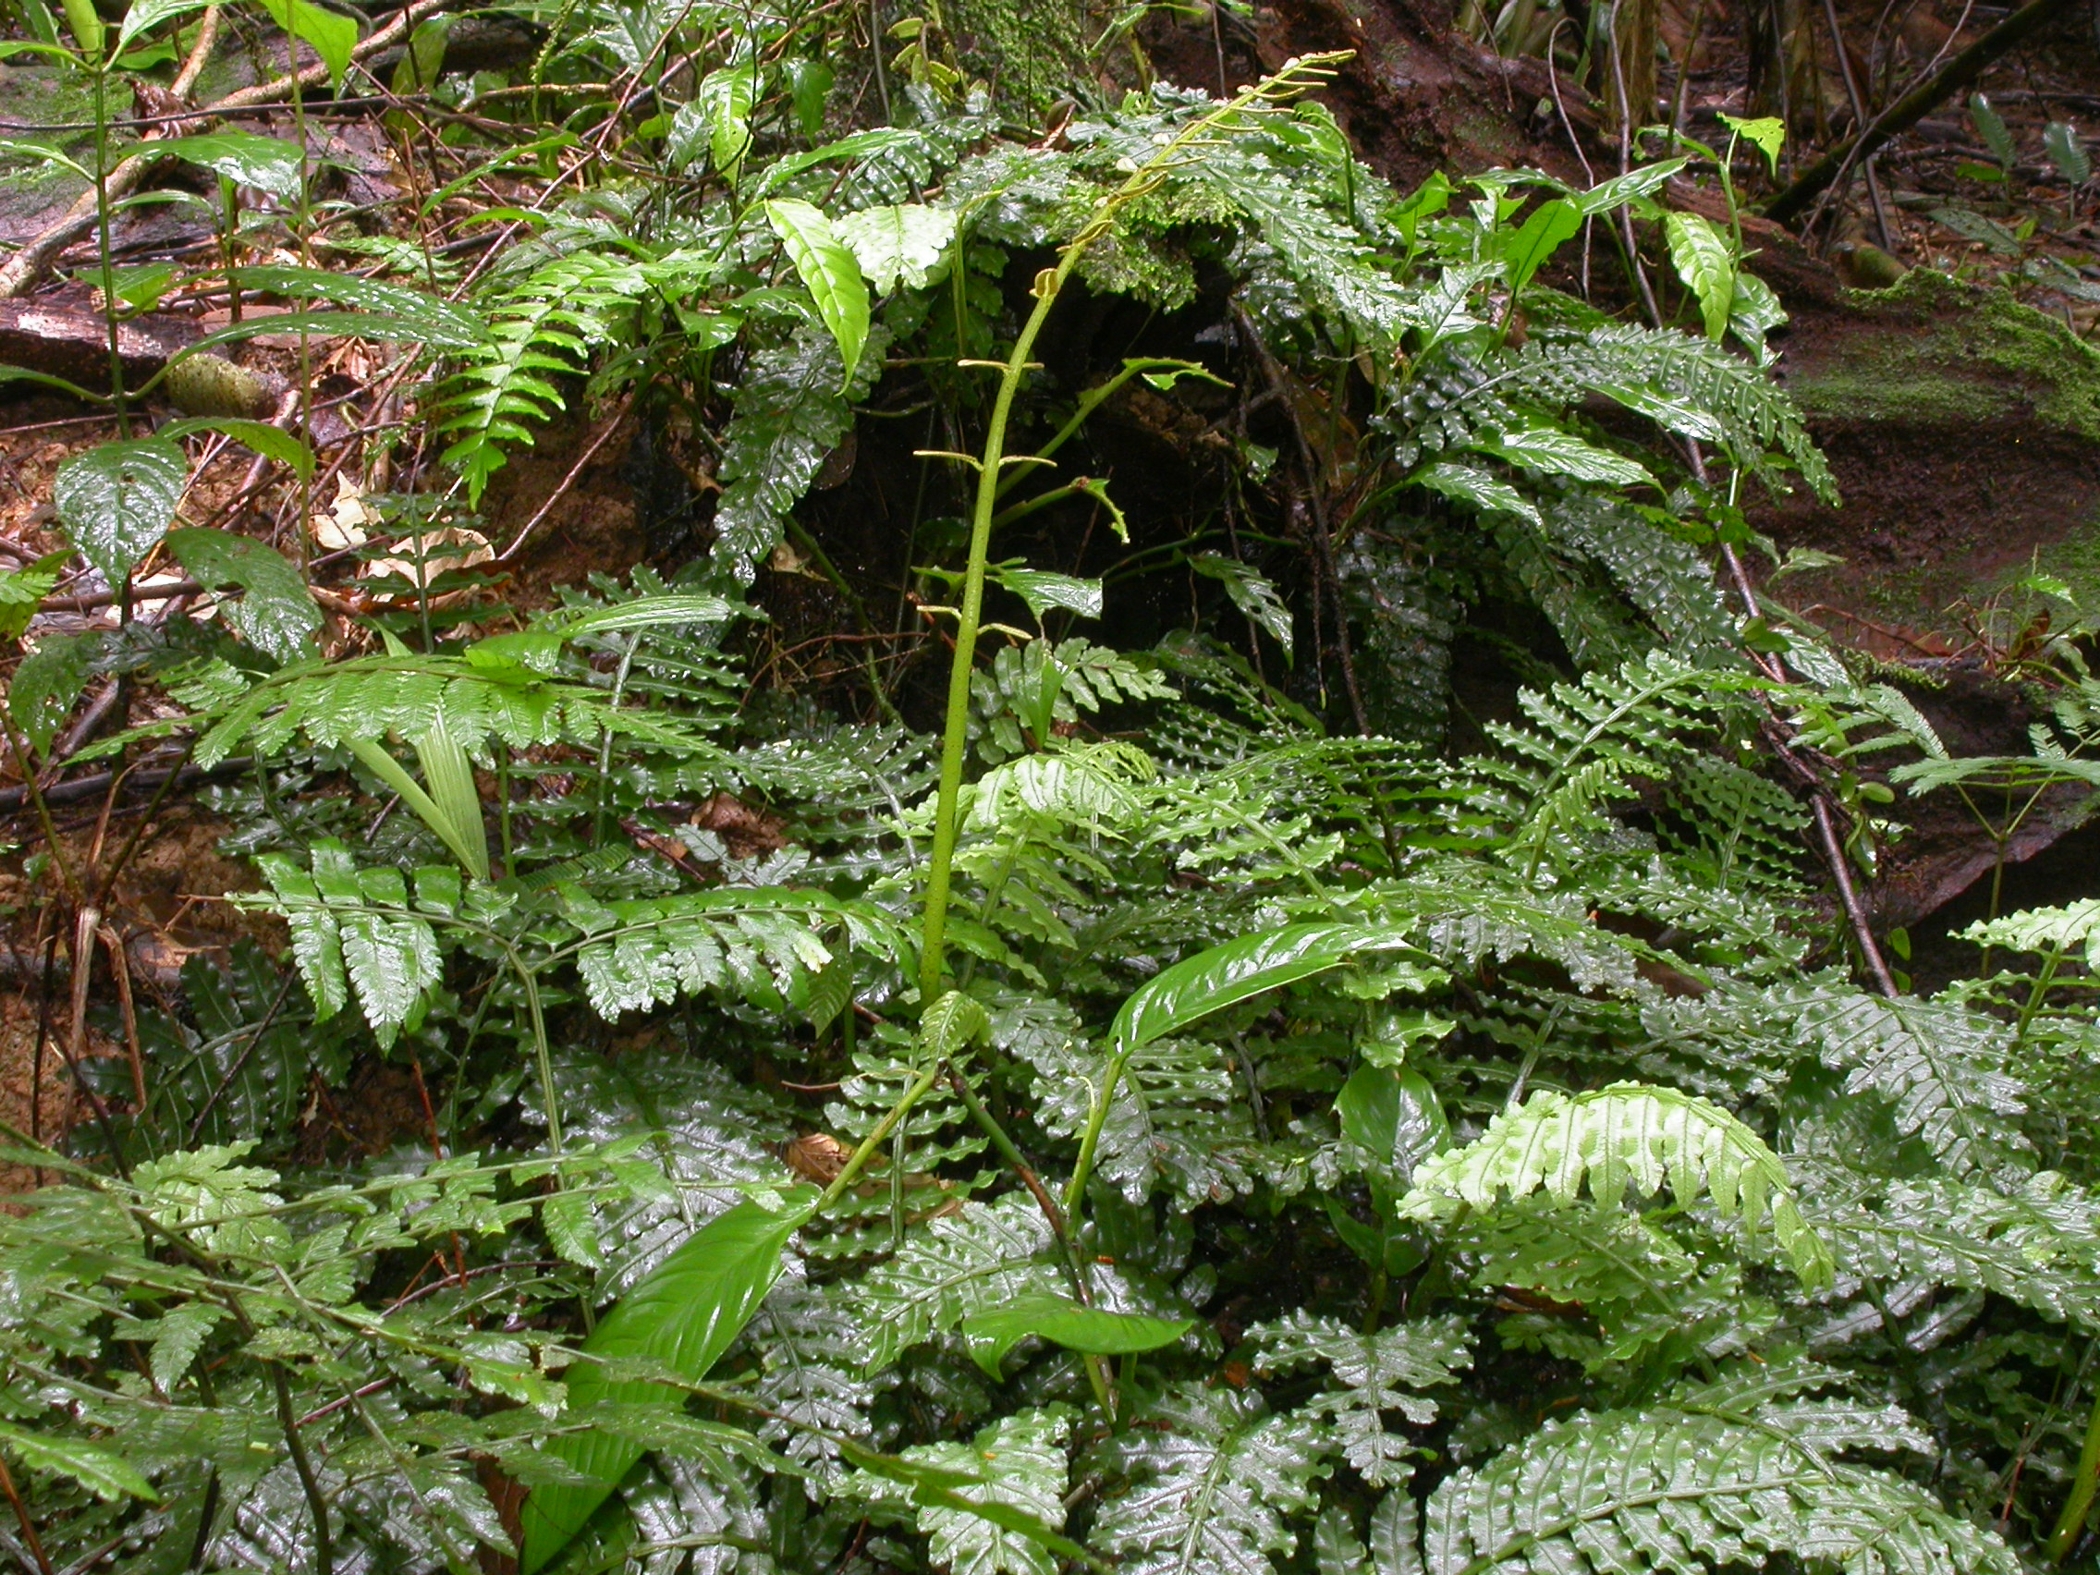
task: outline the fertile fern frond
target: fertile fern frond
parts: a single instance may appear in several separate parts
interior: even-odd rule
[[[1262,1375],[1325,1367],[1336,1386],[1304,1406],[1302,1414],[1325,1418],[1347,1463],[1373,1487],[1399,1486],[1411,1476],[1418,1445],[1389,1429],[1382,1413],[1395,1412],[1417,1427],[1434,1422],[1438,1405],[1421,1391],[1458,1383],[1458,1373],[1472,1364],[1465,1322],[1456,1318],[1419,1320],[1365,1335],[1338,1321],[1296,1309],[1282,1321],[1252,1327],[1247,1334],[1261,1347],[1254,1369]]]
[[[2021,1563],[1999,1539],[1947,1514],[1928,1494],[1891,1472],[1854,1463],[1847,1456],[1898,1449],[1933,1454],[1929,1440],[1899,1411],[1804,1399],[1764,1381],[1751,1385],[1721,1384],[1681,1391],[1668,1402],[1645,1410],[1605,1411],[1552,1422],[1480,1468],[1462,1470],[1441,1484],[1427,1506],[1424,1547],[1427,1575],[1482,1575],[1580,1569],[1588,1575],[1691,1575],[1787,1558],[1856,1575],[2018,1575]]]
[[[733,583],[747,584],[784,535],[786,517],[853,424],[852,406],[863,398],[881,373],[888,333],[879,326],[871,330],[849,383],[834,336],[819,326],[805,324],[785,343],[753,353],[736,390],[732,417],[723,437],[723,456],[718,477],[722,487],[715,517],[714,564]]]
[[[466,480],[470,505],[477,502],[491,475],[505,463],[503,444],[531,445],[535,428],[566,407],[559,381],[587,371],[589,354],[624,334],[636,302],[650,288],[646,269],[633,259],[583,249],[548,261],[479,303],[490,320],[487,343],[463,355],[459,369],[433,394],[430,409],[434,430],[453,439],[441,458]]]
[[[1600,1206],[1613,1208],[1628,1191],[1650,1196],[1667,1184],[1681,1206],[1703,1196],[1753,1234],[1769,1225],[1800,1279],[1813,1287],[1830,1282],[1830,1252],[1803,1218],[1780,1159],[1741,1121],[1706,1101],[1667,1088],[1622,1084],[1573,1095],[1546,1091],[1496,1118],[1474,1143],[1432,1157],[1419,1167],[1401,1213],[1420,1220],[1449,1219],[1462,1205],[1485,1210],[1543,1191],[1563,1205],[1587,1190]]]
[[[1101,1446],[1094,1458],[1131,1485],[1101,1504],[1091,1541],[1128,1575],[1274,1575],[1277,1560],[1295,1552],[1298,1537],[1285,1524],[1313,1504],[1311,1486],[1329,1449],[1321,1423],[1303,1414],[1269,1416],[1259,1393],[1181,1386],[1169,1390],[1124,1431]]]

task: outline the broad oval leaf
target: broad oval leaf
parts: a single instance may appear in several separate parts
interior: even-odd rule
[[[1418,1071],[1365,1065],[1352,1074],[1336,1097],[1335,1111],[1345,1138],[1363,1152],[1379,1177],[1404,1184],[1415,1168],[1449,1142],[1449,1123],[1435,1090]]]
[[[1127,998],[1115,1019],[1111,1033],[1119,1053],[1142,1046],[1257,994],[1343,965],[1358,955],[1412,949],[1409,922],[1392,923],[1298,923],[1270,932],[1242,937],[1207,950],[1166,969]]]
[[[76,549],[100,572],[112,590],[119,588],[134,568],[163,537],[173,518],[189,473],[186,458],[175,442],[159,437],[104,443],[68,460],[58,468],[52,499],[60,522]]]
[[[1729,238],[1709,221],[1697,214],[1671,212],[1665,216],[1665,228],[1673,266],[1699,301],[1708,338],[1717,342],[1725,335],[1733,304],[1737,266],[1736,252]]]
[[[21,729],[38,755],[48,754],[54,736],[74,707],[106,642],[103,631],[91,630],[73,634],[54,634],[43,637],[15,669],[6,691],[7,711],[14,724]]]
[[[1128,1355],[1153,1350],[1173,1343],[1195,1325],[1195,1319],[1172,1320],[1089,1307],[1071,1299],[1047,1293],[1025,1293],[997,1306],[973,1314],[963,1319],[962,1330],[973,1361],[995,1381],[1000,1378],[1000,1361],[1020,1340],[1033,1336],[1070,1350],[1097,1355]]]
[[[1039,619],[1051,608],[1063,609],[1088,618],[1100,618],[1103,610],[1103,585],[1100,579],[1084,579],[1052,572],[1018,567],[999,567],[992,570],[993,577],[1003,586],[1021,598],[1033,615]]]
[[[740,1203],[699,1230],[618,1304],[580,1348],[590,1358],[648,1361],[691,1383],[702,1379],[746,1325],[780,1275],[784,1246],[810,1213],[813,1201],[806,1197],[785,1212],[771,1212],[753,1200]],[[643,1452],[643,1446],[624,1436],[594,1430],[550,1439],[542,1449],[592,1481],[588,1486],[538,1487],[527,1496],[522,1511],[521,1572],[532,1575],[564,1549]],[[594,1404],[633,1405],[675,1400],[677,1391],[655,1381],[610,1379],[599,1362],[573,1364],[566,1374],[570,1414],[583,1421]]]
[[[1505,242],[1502,251],[1507,270],[1507,282],[1512,293],[1520,292],[1557,249],[1580,230],[1585,214],[1575,203],[1565,198],[1557,198],[1541,204]]]
[[[350,17],[305,0],[260,0],[263,8],[283,31],[311,46],[329,70],[332,88],[339,93],[359,37],[358,23]]]
[[[284,556],[263,542],[213,529],[183,529],[170,532],[166,542],[171,553],[198,582],[214,589],[238,587],[244,595],[227,609],[227,619],[245,641],[282,663],[310,654],[310,639],[322,626],[322,618],[302,575]]]
[[[768,221],[778,234],[823,323],[836,341],[845,369],[845,382],[850,384],[867,339],[869,323],[868,292],[853,251],[840,240],[822,212],[809,203],[791,199],[775,199],[764,204]]]
[[[302,179],[302,160],[299,148],[291,142],[254,133],[228,131],[191,135],[150,144],[155,155],[171,156],[278,197],[289,199],[297,197]]]

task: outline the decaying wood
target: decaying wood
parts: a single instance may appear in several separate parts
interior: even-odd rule
[[[62,218],[0,266],[0,299],[20,297],[36,285],[64,250],[94,230],[100,209],[97,193],[92,189],[81,196]],[[282,101],[297,87],[317,86],[329,80],[328,66],[318,64],[236,92],[196,111],[200,122],[222,112]],[[443,9],[448,0],[414,0],[353,50],[352,61],[362,62],[404,40],[418,23]],[[134,192],[162,160],[150,142],[110,170],[103,182],[107,198],[112,203]]]
[[[109,327],[101,311],[39,301],[0,299],[0,364],[54,376],[85,388],[107,390],[110,371]],[[143,380],[201,337],[201,331],[191,320],[171,314],[157,314],[118,325],[118,351],[127,381]]]

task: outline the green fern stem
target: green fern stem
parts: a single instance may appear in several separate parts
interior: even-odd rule
[[[938,996],[945,967],[945,929],[951,893],[953,859],[960,828],[957,807],[960,792],[970,692],[990,541],[1013,401],[1029,365],[1029,354],[1063,285],[1083,251],[1076,241],[1053,268],[1039,273],[1035,286],[1036,303],[1004,365],[981,459],[962,603],[959,613],[945,719],[931,863],[926,897],[921,955],[921,1000],[929,1004]]]
[[[1082,1202],[1114,1094],[1135,1045],[1126,1045],[1112,1056],[1107,1066],[1102,1085],[1094,1097],[1075,1163],[1073,1175],[1068,1185],[1064,1206],[1068,1216],[1076,1216]]]
[[[2046,1556],[2051,1562],[2061,1564],[2068,1558],[2083,1530],[2096,1494],[2100,1489],[2100,1396],[2096,1396],[2071,1491],[2047,1544]]]
[[[1014,398],[1030,365],[1029,354],[1066,281],[1088,250],[1111,232],[1119,209],[1159,187],[1193,149],[1246,114],[1317,86],[1352,52],[1338,51],[1292,59],[1270,78],[1242,90],[1228,102],[1193,121],[1097,203],[1087,222],[1062,249],[1056,266],[1040,271],[1033,286],[1034,306],[1004,364],[978,467],[978,482],[944,725],[933,847],[925,902],[920,979],[922,1004],[937,999],[945,967],[945,930],[950,899],[970,689],[990,542],[1007,465],[1048,463],[1044,456],[1007,457],[1006,442]],[[1093,407],[1087,404],[1052,441],[1063,444]]]

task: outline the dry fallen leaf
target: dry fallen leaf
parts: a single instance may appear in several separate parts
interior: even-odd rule
[[[363,565],[359,572],[365,578],[394,577],[408,581],[412,585],[425,586],[443,574],[491,561],[495,554],[486,537],[468,528],[453,527],[401,539],[395,543],[396,551],[406,550],[406,555],[381,558]]]
[[[328,513],[315,515],[312,522],[313,541],[325,551],[342,551],[364,545],[369,538],[368,527],[381,523],[379,516],[365,504],[362,489],[348,475],[337,476],[338,494]]]

